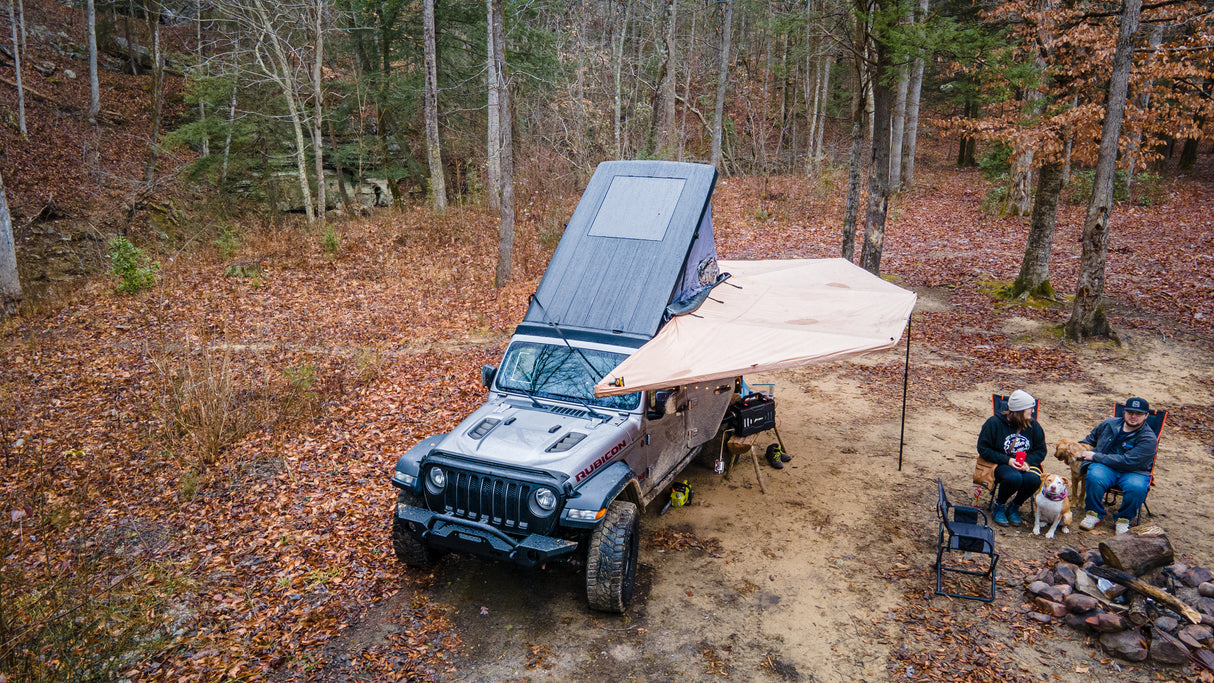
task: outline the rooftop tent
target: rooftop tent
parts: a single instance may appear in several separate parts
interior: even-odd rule
[[[715,256],[709,202],[718,175],[711,165],[655,161],[612,161],[599,164],[569,222],[518,331],[545,334],[558,325],[562,332],[587,332],[610,337],[612,341],[638,346],[651,339],[668,317],[666,307],[695,293],[701,282],[715,282]]]
[[[712,290],[711,295],[694,314],[675,317],[652,339],[595,385],[595,396],[606,396],[838,360],[894,346],[901,337],[917,298],[915,294],[885,281],[843,259],[806,259],[802,260],[722,261],[719,267],[732,276]]]

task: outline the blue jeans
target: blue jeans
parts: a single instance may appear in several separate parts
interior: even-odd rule
[[[1137,472],[1119,472],[1101,463],[1091,462],[1086,469],[1085,480],[1085,508],[1103,518],[1107,515],[1103,505],[1105,493],[1115,483],[1122,491],[1121,506],[1115,517],[1132,521],[1138,516],[1141,507],[1145,501],[1150,485],[1150,475]]]
[[[1017,508],[1034,495],[1041,485],[1041,480],[1037,473],[1031,471],[1025,472],[1008,465],[1000,465],[996,466],[995,477],[998,487],[996,500],[999,505],[1006,504],[1011,498],[1013,507]]]

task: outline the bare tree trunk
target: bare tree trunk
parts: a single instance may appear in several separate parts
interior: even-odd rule
[[[711,147],[711,163],[720,173],[724,173],[722,157],[722,146],[724,103],[728,84],[728,74],[730,59],[730,46],[733,15],[733,0],[724,0],[725,11],[722,23],[722,35],[718,65],[717,84]]]
[[[124,31],[127,44],[128,60],[132,75],[140,75],[139,62],[136,53],[136,47],[135,38],[131,31],[131,21],[136,17],[135,4],[135,0],[128,0],[128,10],[127,14],[124,18]]]
[[[0,311],[7,317],[17,313],[22,296],[15,252],[15,243],[12,228],[12,223],[2,176],[0,174]]]
[[[817,25],[813,11],[813,0],[806,0],[806,13],[807,17],[805,39],[806,50],[805,71],[805,93],[808,130],[806,162],[806,176],[812,177],[816,168],[818,152],[815,145],[818,116],[821,105],[819,97],[820,62],[819,53],[822,40],[817,34]]]
[[[98,57],[96,35],[96,8],[94,0],[88,0],[86,9],[87,15],[87,44],[90,92],[90,103],[88,112],[89,130],[85,135],[84,150],[85,163],[90,174],[96,178],[99,173],[99,134],[97,118],[100,112],[98,64]]]
[[[19,131],[23,139],[28,137],[26,124],[24,90],[22,83],[21,53],[17,24],[14,7],[15,0],[10,0],[8,9],[8,13],[11,27],[16,87],[17,91]]]
[[[841,254],[846,260],[854,262],[855,239],[858,216],[861,175],[863,169],[862,148],[866,109],[864,100],[865,82],[865,66],[860,56],[864,53],[862,46],[866,39],[864,20],[861,16],[855,16],[854,53],[854,83],[851,93],[852,97],[851,106],[852,121],[851,134],[851,146],[849,158],[849,179],[845,213]]]
[[[314,223],[316,219],[306,166],[306,144],[303,129],[303,105],[299,100],[299,91],[292,69],[293,62],[288,56],[281,37],[272,28],[274,24],[262,0],[252,0],[259,19],[265,29],[270,51],[271,65],[265,64],[261,47],[255,47],[253,53],[261,70],[272,78],[282,90],[294,134],[296,146],[295,153],[298,178],[307,220],[309,224]]]
[[[1064,157],[1064,165],[1062,182],[1065,188],[1070,182],[1072,171],[1072,153],[1075,134],[1074,130],[1068,126],[1065,130],[1065,136],[1063,159]],[[1078,106],[1079,99],[1077,95],[1072,98],[1070,105],[1072,109]]]
[[[152,40],[152,119],[149,137],[149,155],[144,174],[144,184],[151,185],[155,178],[158,160],[158,148],[164,97],[164,71],[163,48],[161,42],[160,19],[161,9],[158,0],[154,4],[154,8],[147,8],[149,30]]]
[[[488,57],[487,80],[487,160],[488,206],[491,211],[500,211],[502,186],[501,170],[501,124],[500,119],[501,109],[499,101],[500,89],[497,80],[500,76],[496,62],[496,50],[493,26],[494,0],[486,0],[487,22],[487,51]]]
[[[685,155],[685,143],[687,138],[686,127],[688,111],[692,109],[690,87],[692,75],[692,63],[697,27],[698,13],[693,5],[691,28],[689,34],[691,36],[688,47],[688,55],[685,61],[684,101],[678,135],[678,160],[683,162]]]
[[[203,9],[201,0],[195,0],[196,20],[195,24],[196,30],[196,58],[199,68],[203,70],[204,78],[207,70],[204,56],[201,31]],[[209,136],[204,125],[201,153],[203,157],[209,156]],[[200,97],[198,102],[200,123],[206,123],[206,99]],[[90,4],[95,0],[89,0]]]
[[[431,195],[432,207],[435,212],[445,212],[447,208],[444,171],[442,163],[438,123],[438,113],[437,98],[438,94],[434,4],[434,0],[424,0],[423,4],[425,80],[425,121],[427,140],[427,153],[430,175],[429,191]]]
[[[1049,263],[1056,223],[1058,203],[1062,187],[1063,165],[1061,161],[1051,161],[1044,164],[1039,171],[1035,198],[1025,252],[1020,271],[1011,288],[1011,296],[1022,298],[1035,297],[1054,299],[1056,294],[1049,280]]]
[[[613,81],[614,103],[613,128],[615,147],[615,155],[618,159],[623,156],[623,104],[622,73],[624,57],[624,44],[628,29],[632,7],[632,0],[623,0],[621,4],[623,8],[623,17],[616,27],[616,31],[613,35]]]
[[[1000,215],[1007,216],[1021,216],[1028,215],[1031,209],[1033,200],[1030,188],[1032,183],[1032,164],[1034,153],[1032,149],[1027,149],[1016,157],[1009,174],[1006,200],[1000,210]]]
[[[327,210],[327,189],[324,176],[324,150],[322,126],[323,122],[323,75],[322,71],[324,47],[324,26],[325,0],[316,0],[315,8],[316,12],[315,24],[316,40],[313,67],[314,112],[312,133],[314,152],[314,166],[317,184],[317,216],[323,226]]]
[[[100,111],[99,94],[98,59],[96,36],[96,9],[94,0],[87,0],[87,43],[90,89],[90,104],[88,114],[90,124],[96,125],[96,120]]]
[[[1082,250],[1079,276],[1071,316],[1063,326],[1068,339],[1079,340],[1091,337],[1116,338],[1105,313],[1103,297],[1109,226],[1112,205],[1114,173],[1120,133],[1123,120],[1132,63],[1133,39],[1138,29],[1142,0],[1124,0],[1109,87],[1109,94],[1093,184],[1093,193],[1087,212],[1082,237]]]
[[[816,137],[813,143],[815,163],[819,163],[824,155],[824,137],[826,117],[826,103],[829,98],[829,92],[830,74],[833,62],[833,56],[828,52],[823,58],[820,82],[820,94],[818,98],[819,105],[816,109]]]
[[[1177,167],[1178,170],[1191,170],[1195,166],[1197,159],[1199,138],[1189,138],[1184,141]],[[1197,123],[1199,130],[1201,127],[1200,118]]]
[[[1143,132],[1139,129],[1134,132],[1125,153],[1126,163],[1125,186],[1128,194],[1132,186],[1136,168],[1140,160],[1141,154],[1139,154]],[[1157,51],[1162,41],[1163,29],[1163,24],[1155,24],[1151,27],[1148,39],[1148,45],[1152,53]],[[1149,86],[1141,89],[1136,98],[1136,107],[1141,111],[1146,111],[1150,105],[1151,91]]]
[[[352,203],[347,190],[344,174],[344,170],[339,153],[333,155],[335,165],[337,184],[341,203],[348,216],[348,214],[352,207]],[[336,136],[334,124],[331,117],[328,121],[329,137],[332,144],[336,145]]]
[[[575,163],[580,170],[587,163],[586,124],[586,89],[585,89],[587,54],[586,34],[588,29],[588,18],[593,5],[589,0],[579,0],[578,7],[577,54],[576,95],[577,103],[576,107],[577,113],[575,124],[575,142],[576,148]]]
[[[502,192],[501,196],[498,261],[495,276],[495,287],[501,288],[511,279],[514,230],[513,162],[512,117],[507,69],[504,48],[504,31],[503,0],[490,0],[492,20],[490,26],[493,37],[495,79],[499,89],[498,103],[501,132],[501,148]]]
[[[221,166],[221,185],[226,186],[227,180],[229,160],[233,131],[235,123],[235,113],[237,98],[237,87],[234,79],[230,96],[229,113]],[[239,50],[239,41],[237,41],[234,47],[233,58],[233,68],[235,70],[236,54]]]
[[[773,155],[777,167],[784,167],[783,151],[785,138],[790,127],[790,96],[795,90],[794,82],[790,75],[793,70],[789,68],[788,60],[789,48],[789,35],[786,31],[783,35],[779,73],[781,74],[782,84],[779,114],[777,118],[779,123],[776,149]]]
[[[913,183],[921,92],[925,65],[924,55],[920,54],[915,57],[913,64],[910,83],[908,89],[905,130],[904,135],[901,166],[902,170],[901,179],[901,187],[910,188]],[[922,22],[926,21],[928,9],[928,0],[920,0],[917,21]]]
[[[904,66],[898,70],[898,80],[892,118],[892,126],[890,148],[890,158],[889,183],[892,192],[901,186],[901,165],[907,105],[908,89],[908,68]]]
[[[890,192],[890,156],[892,107],[894,94],[884,80],[891,64],[890,49],[879,38],[875,43],[875,62],[870,80],[874,95],[874,117],[868,203],[865,220],[864,240],[861,253],[860,265],[874,275],[879,275]]]
[[[653,127],[656,132],[654,152],[662,158],[670,158],[675,126],[676,107],[675,70],[675,38],[677,19],[677,0],[665,0],[665,10],[663,23],[664,29],[657,43],[661,77],[658,93],[658,105],[655,109]]]

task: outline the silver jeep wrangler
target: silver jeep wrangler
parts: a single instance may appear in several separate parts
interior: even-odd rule
[[[533,566],[564,560],[584,563],[587,600],[593,609],[621,614],[632,600],[637,563],[639,511],[664,493],[679,473],[717,433],[739,382],[730,379],[596,399],[593,385],[654,335],[671,316],[691,311],[722,277],[717,271],[709,202],[717,174],[711,165],[633,161],[601,163],[590,181],[541,282],[498,367],[482,367],[482,381],[490,392],[487,401],[449,433],[425,438],[399,459],[391,480],[399,494],[392,520],[393,547],[398,558],[409,566],[430,567],[447,551]]]

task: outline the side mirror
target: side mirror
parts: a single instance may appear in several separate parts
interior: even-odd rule
[[[497,369],[496,366],[490,365],[483,365],[481,368],[481,382],[484,387],[491,388],[494,381]]]
[[[649,393],[649,403],[647,413],[648,420],[656,420],[666,416],[666,405],[671,397],[677,393],[678,389],[659,389]]]

